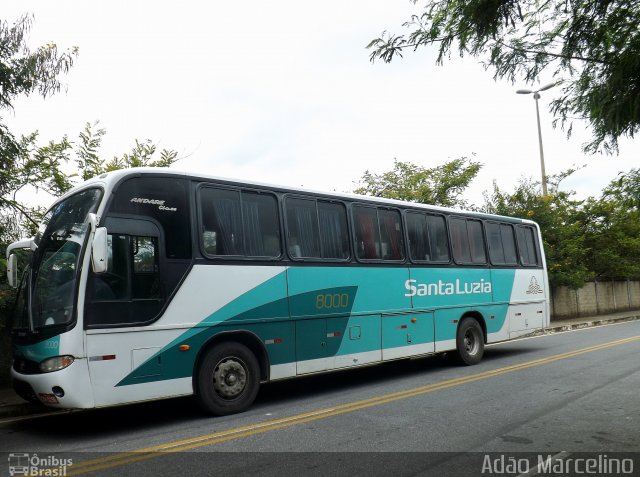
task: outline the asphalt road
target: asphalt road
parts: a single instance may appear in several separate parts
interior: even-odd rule
[[[494,472],[502,465],[513,463],[502,475],[517,475],[533,471],[541,456],[571,463],[581,456],[598,460],[600,466],[632,466],[633,475],[640,472],[640,321],[630,322],[520,340],[488,347],[483,361],[474,367],[455,367],[439,356],[293,380],[264,386],[253,408],[244,414],[219,418],[204,417],[190,399],[177,399],[102,410],[77,412],[34,419],[0,421],[0,475],[5,475],[8,454],[28,453],[40,468],[55,468],[63,459],[72,459],[63,470],[69,475],[390,475],[488,475],[489,458]],[[548,462],[541,472],[577,469]]]

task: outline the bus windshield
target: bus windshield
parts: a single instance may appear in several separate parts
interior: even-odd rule
[[[20,294],[22,298],[23,306],[18,306],[16,310],[18,316],[13,317],[17,326],[28,324],[32,330],[54,325],[67,325],[74,320],[78,273],[80,266],[81,255],[89,228],[87,219],[88,214],[96,210],[101,196],[101,189],[88,189],[72,196],[57,204],[47,212],[35,240],[38,246],[32,258],[30,278],[26,280],[30,289],[28,293],[25,287],[21,287]],[[30,302],[30,306],[24,306],[25,302]]]

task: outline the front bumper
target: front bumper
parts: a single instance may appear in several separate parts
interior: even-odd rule
[[[11,372],[14,388],[19,395],[27,400],[40,402],[50,407],[62,409],[83,409],[95,407],[95,403],[86,358],[77,359],[69,366],[61,370],[48,373],[34,374],[21,374],[12,367]]]

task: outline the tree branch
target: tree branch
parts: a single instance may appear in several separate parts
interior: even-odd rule
[[[20,206],[17,201],[5,199],[0,199],[0,201],[5,203],[25,216],[30,222],[36,226],[39,226],[39,223],[30,216],[23,207]]]
[[[534,50],[514,47],[500,40],[495,39],[494,41],[499,44],[505,47],[517,52],[530,53],[538,55],[540,54],[560,59],[578,60],[581,61],[606,65],[612,64],[611,62],[603,60],[598,59],[579,56],[568,56],[557,53],[548,52],[543,50]]]

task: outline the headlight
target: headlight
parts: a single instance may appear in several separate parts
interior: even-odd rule
[[[41,372],[46,373],[57,371],[65,368],[71,365],[74,360],[74,356],[59,356],[47,359],[41,362],[39,366]]]

